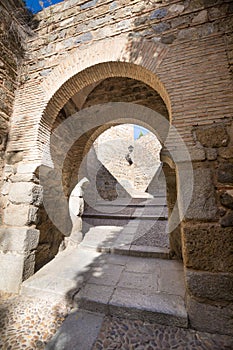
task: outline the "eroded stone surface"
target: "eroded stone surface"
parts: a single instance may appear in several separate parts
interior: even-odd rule
[[[223,334],[228,334],[232,336],[233,318],[233,303],[227,303],[223,304],[219,303],[209,304],[204,301],[200,302],[192,298],[188,297],[187,302],[187,308],[191,327],[198,330],[204,330],[207,332]]]
[[[186,269],[186,275],[185,273],[186,279],[187,287],[190,294],[198,298],[203,298],[220,301],[221,300],[233,301],[233,273],[213,273],[201,271],[197,271],[188,269]]]
[[[221,164],[218,170],[218,180],[220,183],[227,184],[233,184],[233,164],[231,163],[224,163],[222,164]]]
[[[196,137],[197,139],[203,146],[211,148],[214,147],[220,147],[225,146],[228,144],[229,138],[228,134],[226,130],[223,126],[219,125],[215,126],[210,126],[201,128],[197,128],[195,131]],[[202,15],[201,16],[200,20],[201,19],[206,15],[206,11],[201,11],[198,16]],[[197,20],[200,17],[196,17]]]
[[[218,225],[202,224],[197,225],[185,225],[182,229],[182,233],[184,244],[183,256],[186,267],[192,268],[197,270],[219,272],[233,272],[233,267],[232,250],[233,246],[232,235],[232,228],[223,228]]]

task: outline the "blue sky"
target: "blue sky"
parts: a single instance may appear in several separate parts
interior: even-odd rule
[[[140,126],[136,125],[134,125],[134,139],[137,139],[139,136],[141,131],[145,136],[149,131],[148,130]]]
[[[42,10],[42,9],[52,5],[60,2],[64,0],[25,0],[26,2],[27,7],[34,13],[36,13]]]

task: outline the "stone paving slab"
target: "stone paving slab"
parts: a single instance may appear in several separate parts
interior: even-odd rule
[[[75,295],[74,299],[77,306],[92,311],[103,312],[120,316],[127,314],[127,317],[133,318],[137,318],[159,322],[170,325],[176,325],[182,327],[187,327],[187,315],[184,302],[185,288],[184,284],[183,267],[181,263],[174,261],[168,261],[157,259],[152,259],[128,258],[123,265],[115,265],[117,260],[121,260],[121,256],[115,256],[114,264],[107,259],[112,255],[105,255],[104,261],[104,265],[100,266],[98,271],[94,270],[91,274],[90,278],[86,281],[83,289]],[[166,278],[161,277],[166,275]]]
[[[72,249],[68,249],[58,254],[51,262],[46,265],[35,274],[24,282],[23,283],[21,289],[21,294],[29,296],[36,296],[46,299],[64,299],[68,298],[69,293],[73,293],[73,291],[80,288],[87,277],[90,267],[94,260],[100,256],[100,253],[94,251],[89,251],[82,249],[74,248]]]
[[[134,256],[143,257],[151,257],[158,258],[169,259],[169,249],[163,246],[167,244],[162,244],[161,243],[162,247],[156,246],[149,246],[140,244],[138,230],[138,222],[133,222],[124,227],[118,226],[100,226],[92,227],[87,231],[83,240],[79,246],[86,249],[93,249],[99,252],[103,252]],[[144,243],[143,236],[141,238],[141,242]],[[145,224],[146,230],[149,226]]]
[[[104,318],[104,314],[91,313],[83,310],[73,312],[68,316],[51,341],[49,341],[44,350],[66,350],[70,349],[81,350],[90,350],[95,342],[98,336]]]
[[[187,314],[185,310],[184,300],[181,296],[176,296],[164,293],[153,294],[140,290],[128,288],[118,288],[114,293],[110,301],[110,315],[122,316],[127,315],[127,318],[134,319],[138,319],[151,321],[161,323],[159,324],[169,325],[187,328],[188,325]]]
[[[122,315],[127,312],[128,317],[146,319],[172,325],[187,326],[187,317],[184,305],[184,292],[185,294],[183,265],[177,261],[135,257],[98,253],[93,250],[88,250],[80,247],[78,248],[73,247],[68,249],[61,253],[52,261],[39,271],[33,276],[23,283],[22,290],[22,294],[32,296],[40,296],[40,298],[53,299],[60,298],[81,308],[86,310],[110,314]]]

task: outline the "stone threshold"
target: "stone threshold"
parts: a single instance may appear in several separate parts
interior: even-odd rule
[[[109,213],[110,214],[93,213],[87,214],[89,213],[84,213],[82,217],[83,219],[87,218],[96,219],[107,219],[111,220],[112,219],[125,220],[129,219],[131,220],[135,219],[152,220],[156,220],[163,221],[168,220],[168,217],[166,216],[147,215],[142,215],[144,214],[138,215],[130,215]]]
[[[139,319],[145,321],[150,321],[165,325],[186,328],[188,327],[188,321],[184,299],[185,291],[182,264],[178,262],[169,260],[151,259],[142,259],[135,257],[125,257],[122,263],[122,257],[114,255],[105,258],[105,263],[100,269],[100,266],[92,273],[81,289],[74,297],[74,306],[82,310],[103,313],[107,315],[114,316],[125,317],[131,319]]]
[[[107,246],[92,246],[88,244],[82,244],[81,242],[82,247],[86,249],[94,249],[98,252],[113,254],[124,255],[132,256],[137,257],[167,259],[171,259],[170,252],[169,248],[156,247],[137,245],[126,245]]]

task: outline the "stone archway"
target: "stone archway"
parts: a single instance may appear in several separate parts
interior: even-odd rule
[[[126,36],[121,36],[117,39],[107,39],[103,42],[97,43],[86,49],[87,50],[78,51],[68,57],[46,77],[41,84],[34,84],[30,81],[21,93],[20,89],[16,101],[13,116],[13,125],[11,133],[11,141],[8,147],[8,152],[15,152],[24,150],[24,159],[30,161],[41,158],[41,153],[43,148],[43,144],[47,142],[52,125],[59,111],[73,95],[84,88],[89,85],[110,77],[126,77],[136,79],[144,82],[150,86],[160,94],[166,105],[171,119],[171,102],[164,86],[156,74],[157,68],[163,58],[167,54],[167,49],[165,45],[143,40],[138,41],[130,40]],[[24,131],[25,134],[23,138],[19,138],[19,129]],[[105,50],[105,45],[112,47],[111,52]],[[28,118],[28,112],[31,116],[30,121]],[[148,60],[148,57],[153,57],[153,59]],[[32,152],[32,143],[34,146]]]
[[[14,166],[6,166],[6,182],[15,177],[11,189],[5,198],[6,202],[10,197],[10,204],[4,209],[4,234],[13,241],[13,231],[16,226],[20,240],[26,241],[27,245],[21,244],[15,248],[13,254],[9,251],[7,258],[3,263],[6,270],[7,279],[4,283],[3,289],[17,291],[22,280],[26,279],[34,272],[35,256],[35,249],[38,245],[39,233],[37,229],[39,208],[42,202],[42,188],[39,183],[38,174],[38,168],[41,164],[45,146],[48,142],[54,121],[58,113],[68,100],[77,92],[89,85],[101,81],[105,78],[116,77],[126,77],[143,81],[157,91],[163,97],[171,118],[171,105],[169,97],[163,84],[155,73],[162,59],[168,53],[165,45],[144,40],[131,40],[123,35],[118,38],[110,39],[95,44],[82,51],[77,51],[69,56],[44,79],[40,82],[29,80],[18,90],[14,107],[10,137],[7,150],[10,161]],[[12,259],[15,268],[9,270],[9,264]],[[111,45],[112,51],[105,50],[105,45]],[[33,239],[28,243],[28,235]],[[148,57],[153,58],[148,61]],[[19,191],[14,190],[19,187]],[[18,254],[16,259],[15,252]]]

